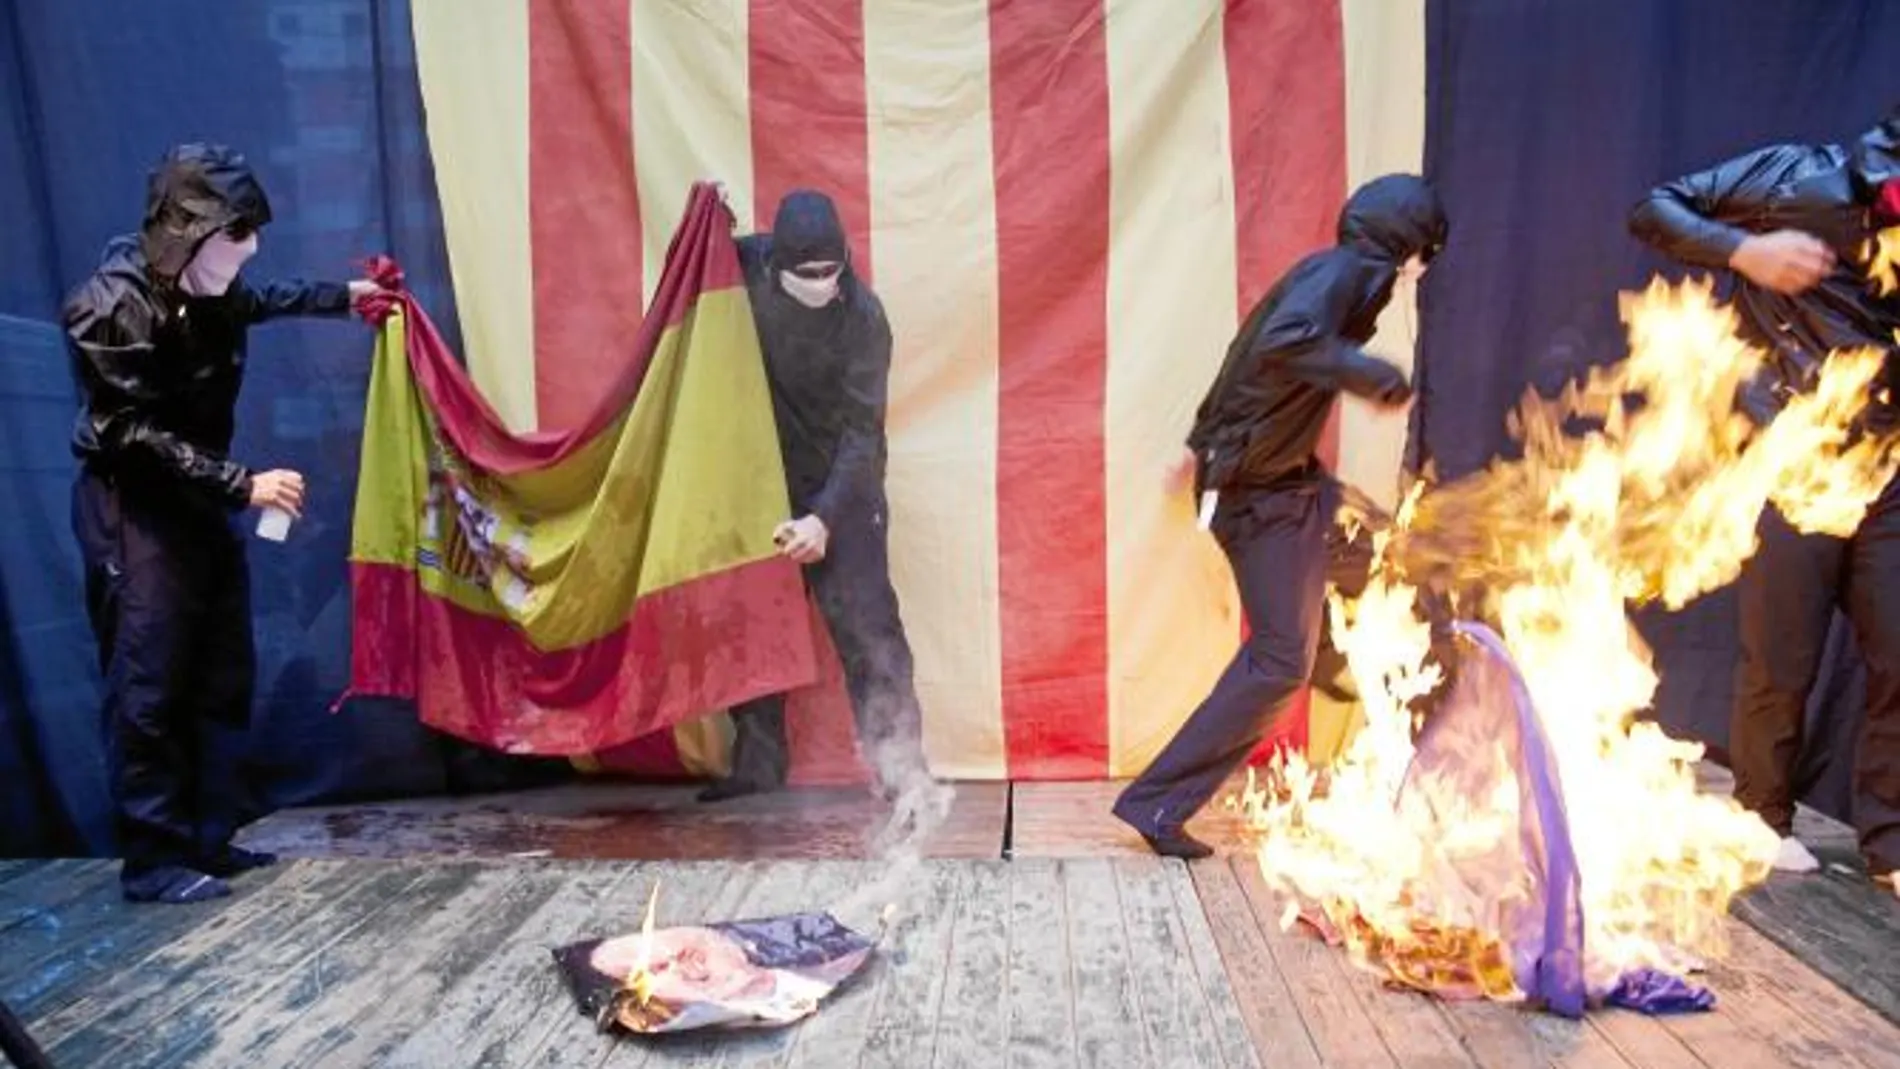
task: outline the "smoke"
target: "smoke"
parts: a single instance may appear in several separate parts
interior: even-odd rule
[[[924,846],[946,821],[956,794],[953,787],[932,779],[917,747],[884,741],[867,743],[864,755],[891,802],[890,816],[868,834],[866,844],[871,860],[882,864],[876,879],[852,892],[830,910],[842,922],[863,931],[873,931],[881,924],[895,924],[908,910],[905,897],[921,888],[916,877],[922,866]]]

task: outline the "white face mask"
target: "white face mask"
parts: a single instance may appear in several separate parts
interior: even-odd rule
[[[820,309],[838,298],[841,275],[841,270],[822,280],[804,278],[790,271],[780,271],[779,278],[781,288],[796,301],[808,308]]]
[[[193,258],[180,274],[179,286],[187,294],[200,297],[213,297],[225,294],[246,262],[258,251],[258,235],[253,231],[241,241],[234,241],[223,233],[214,234],[202,243]]]

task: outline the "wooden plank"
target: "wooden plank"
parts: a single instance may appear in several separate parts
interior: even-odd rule
[[[926,839],[922,849],[924,856],[937,859],[994,860],[1001,858],[1004,845],[1004,834],[1010,803],[1011,785],[1007,782],[959,782],[952,785],[955,792],[950,811],[943,824]]]
[[[1006,1063],[1008,1042],[1002,986],[1010,958],[1010,865],[1001,861],[968,866],[969,881],[957,904],[946,965],[946,986],[935,1028],[933,1069],[989,1069]]]
[[[800,788],[706,806],[696,802],[696,786],[659,787],[595,780],[558,787],[469,798],[431,799],[278,812],[248,829],[246,844],[292,856],[358,857],[551,858],[642,860],[870,859],[867,832],[883,824],[890,808],[862,788]],[[1007,783],[958,783],[947,820],[920,845],[923,856],[937,858],[994,858],[1000,855],[1008,806]]]
[[[1157,858],[1116,859],[1111,865],[1118,891],[1138,1006],[1157,1065],[1254,1067],[1258,1066],[1236,1013],[1231,1019],[1216,1021],[1207,988],[1209,979],[1197,968],[1182,912],[1183,904],[1204,924],[1185,863]],[[1210,982],[1224,994],[1228,991],[1225,979],[1216,972]],[[1176,897],[1176,881],[1188,888],[1184,901]]]
[[[1697,1056],[1658,1019],[1623,1009],[1605,1008],[1593,1012],[1589,1022],[1629,1064],[1639,1069],[1702,1069],[1710,1064]]]
[[[1475,1062],[1486,1069],[1515,1069],[1532,1064],[1593,1069],[1626,1069],[1631,1064],[1610,1041],[1586,1021],[1568,1020],[1499,1003],[1480,1001],[1441,1005],[1445,1017]]]
[[[1830,871],[1809,875],[1777,875],[1735,903],[1734,914],[1808,967],[1837,984],[1888,1020],[1900,1025],[1900,953],[1900,909],[1895,908],[1894,897],[1861,872],[1843,873]]]
[[[64,904],[108,886],[117,891],[117,863],[96,860],[63,859],[37,864],[0,888],[0,947],[12,947],[17,939],[31,938],[31,927],[37,925],[43,929]]]
[[[640,865],[563,865],[547,870],[562,885],[479,963],[463,970],[426,968],[356,1021],[327,1052],[326,1065],[413,1064],[444,1065],[471,1051],[479,1062],[498,1046],[565,1008],[554,1001],[567,996],[547,951],[596,929],[598,916],[609,895],[640,872]]]
[[[1195,890],[1207,915],[1207,924],[1249,1037],[1262,1065],[1271,1069],[1319,1069],[1321,1057],[1294,1003],[1293,994],[1277,965],[1272,951],[1254,918],[1250,904],[1234,873],[1237,866],[1254,864],[1249,858],[1195,863],[1189,867]]]
[[[1138,835],[1109,812],[1125,783],[1118,781],[1016,783],[1012,795],[1012,856],[1019,858],[1090,858],[1154,856]],[[1216,801],[1189,823],[1188,829],[1224,854],[1250,853],[1242,815],[1224,803],[1245,784],[1244,773],[1224,786]]]
[[[1737,1006],[1728,987],[1717,989],[1717,1003],[1714,1012],[1663,1017],[1657,1020],[1660,1025],[1705,1064],[1722,1069],[1772,1069],[1793,1064],[1768,1040],[1736,1015],[1747,1011]]]
[[[326,958],[321,987],[313,993],[304,979],[268,1000],[260,999],[220,1029],[220,1043],[204,1057],[212,1064],[241,1061],[254,1065],[282,1067],[344,1064],[335,1052],[364,1026],[375,1028],[378,1021],[399,1034],[430,1018],[434,1004],[447,989],[477,967],[562,885],[563,877],[544,865],[516,865],[505,867],[489,865],[475,870],[473,881],[417,921],[386,912],[376,925],[339,947]],[[284,1009],[271,1013],[270,1001],[283,1000]],[[240,1043],[232,1057],[233,1037]]]
[[[942,1006],[947,983],[956,910],[970,882],[966,868],[957,864],[935,863],[917,872],[921,888],[914,902],[908,902],[887,941],[885,952],[892,963],[866,1036],[859,1066],[863,1069],[909,1069],[930,1064],[934,1056],[935,1023]]]
[[[1255,924],[1290,991],[1293,1003],[1326,1066],[1351,1067],[1391,1067],[1397,1064],[1359,999],[1353,995],[1340,952],[1302,934],[1282,932],[1279,926],[1280,905],[1272,899],[1252,857],[1236,857],[1229,864],[1252,910]]]
[[[160,996],[173,982],[176,963],[197,947],[213,946],[261,918],[282,915],[286,904],[327,877],[336,878],[338,865],[327,862],[298,862],[277,866],[268,890],[205,904],[204,909],[164,906],[127,907],[126,928],[138,937],[156,939],[143,953],[131,948],[121,954],[116,946],[99,968],[110,970],[110,984],[64,983],[56,997],[41,1000],[28,1019],[40,1041],[50,1043],[103,1016],[130,1014],[128,1007]]]
[[[14,859],[0,860],[0,889],[4,889],[5,884],[16,878],[23,876],[39,868],[52,863],[54,859]]]
[[[84,860],[74,859],[8,859],[0,862],[0,927],[4,927],[5,919],[8,915],[8,908],[14,901],[14,893],[10,886],[16,881],[43,874],[47,869],[62,867],[71,870],[88,863]]]
[[[73,955],[82,953],[102,929],[125,932],[129,916],[150,916],[161,907],[141,906],[125,902],[115,873],[108,869],[89,869],[58,878],[35,892],[44,897],[12,903],[8,924],[0,931],[0,992],[4,992],[18,1014],[34,1013],[20,1005],[33,997],[34,990],[52,978],[45,974],[62,972],[58,967]]]
[[[1206,910],[1199,897],[1188,865],[1166,866],[1163,879],[1173,900],[1188,960],[1195,972],[1225,1064],[1246,1069],[1265,1069],[1265,1065],[1256,1054],[1233,985],[1228,981]],[[1305,1037],[1304,1028],[1295,1022],[1300,1036]]]
[[[43,1042],[64,1027],[52,1019],[70,1004],[91,998],[96,992],[115,993],[140,964],[176,941],[205,931],[220,932],[258,911],[257,899],[283,881],[300,882],[306,877],[282,866],[247,876],[242,892],[232,897],[188,906],[124,903],[114,873],[99,886],[96,914],[76,904],[63,911],[57,947],[15,981],[0,988],[15,1012],[31,1023]]]
[[[1378,977],[1353,965],[1344,950],[1325,948],[1338,974],[1338,984],[1365,1012],[1392,1060],[1405,1069],[1467,1069],[1479,1063],[1477,1057],[1468,1049],[1457,1028],[1446,1017],[1444,1005],[1434,998],[1414,991],[1385,987]],[[1300,932],[1287,935],[1313,945],[1324,945],[1318,940]]]
[[[1056,861],[1030,859],[1013,863],[1009,891],[1010,954],[1005,982],[1009,1044],[1007,1066],[1035,1069],[1051,1066],[1082,1066],[1077,1053],[1072,961],[1062,876]]]
[[[153,956],[137,972],[115,979],[98,1000],[84,999],[69,1008],[79,1027],[68,1034],[50,1036],[49,1054],[59,1064],[111,1064],[114,1052],[133,1043],[146,1052],[164,1051],[166,1037],[189,1032],[205,1015],[252,984],[262,984],[297,967],[430,878],[426,870],[399,864],[340,866],[341,887],[320,882],[309,894],[290,896],[237,933],[226,930],[216,942],[182,938]],[[266,892],[260,899],[279,898]]]
[[[265,1065],[261,1050],[344,986],[364,977],[372,988],[384,968],[398,968],[395,951],[407,934],[425,926],[440,934],[459,916],[464,905],[479,905],[515,875],[468,865],[433,867],[400,895],[372,913],[342,936],[320,947],[307,948],[289,968],[238,971],[227,988],[201,998],[125,1045],[127,1049],[116,1054],[121,1064],[156,1068],[192,1065]],[[341,1012],[353,1011],[361,1006],[345,993]]]
[[[1064,897],[1071,970],[1069,979],[1073,1008],[1077,1056],[1085,1067],[1117,1063],[1128,1066],[1160,1066],[1162,1053],[1152,1045],[1155,1038],[1144,1025],[1134,974],[1135,970],[1112,865],[1107,858],[1059,862],[1058,867]]]
[[[1747,926],[1731,922],[1729,956],[1710,965],[1709,980],[1718,997],[1718,1011],[1725,1004],[1727,1018],[1765,1039],[1788,1064],[1864,1065],[1876,1069],[1900,1066],[1900,1030],[1801,964]]]

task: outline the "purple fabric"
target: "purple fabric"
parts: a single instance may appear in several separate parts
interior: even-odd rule
[[[1638,969],[1624,975],[1605,999],[1608,1004],[1654,1016],[1708,1011],[1715,1006],[1715,996],[1708,988],[1689,983],[1680,977],[1649,969]]]
[[[1404,785],[1405,801],[1435,815],[1471,799],[1487,798],[1501,780],[1511,781],[1519,798],[1517,857],[1495,854],[1463,860],[1456,873],[1458,880],[1486,901],[1500,904],[1493,920],[1506,941],[1517,984],[1528,998],[1565,1017],[1581,1017],[1588,1001],[1584,970],[1584,930],[1579,870],[1566,819],[1558,767],[1524,682],[1500,638],[1482,624],[1458,623],[1454,629],[1468,641],[1451,690],[1422,731]]]

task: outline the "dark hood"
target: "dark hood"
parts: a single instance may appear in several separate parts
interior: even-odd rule
[[[1856,186],[1856,193],[1864,200],[1870,199],[1881,184],[1900,177],[1900,105],[1895,105],[1880,122],[1849,147],[1849,168]]]
[[[244,157],[226,146],[191,142],[171,149],[151,173],[140,244],[151,273],[166,284],[177,278],[206,238],[237,223],[251,230],[260,229],[272,219],[268,199]]]
[[[785,195],[778,208],[772,231],[772,266],[779,270],[788,270],[800,264],[817,261],[849,263],[849,250],[844,229],[834,203],[827,195],[811,190],[797,190]]]
[[[1446,217],[1436,194],[1425,180],[1415,175],[1397,174],[1378,178],[1357,189],[1342,208],[1338,225],[1338,244],[1398,264],[1419,253],[1428,262],[1444,244],[1447,234]]]

